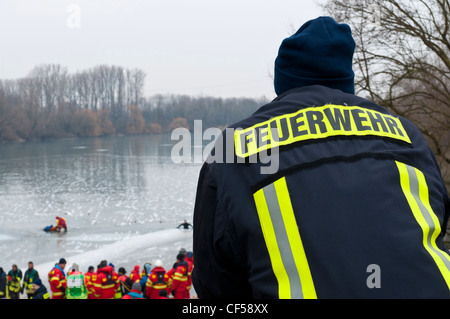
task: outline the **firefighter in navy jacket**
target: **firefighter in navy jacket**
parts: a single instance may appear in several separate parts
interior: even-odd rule
[[[292,36],[284,40],[275,63],[275,87],[278,97],[248,118],[227,128],[200,172],[194,214],[194,260],[193,283],[199,298],[450,298],[450,257],[443,243],[450,206],[448,194],[435,158],[418,129],[406,119],[391,114],[381,106],[354,95],[352,63],[354,44],[349,27],[328,17],[321,17],[307,22]],[[271,173],[262,173],[270,165],[277,165]]]

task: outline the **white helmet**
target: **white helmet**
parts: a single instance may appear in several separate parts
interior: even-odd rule
[[[157,267],[162,267],[163,265],[162,261],[158,259],[159,260],[156,260],[154,264],[156,268]]]

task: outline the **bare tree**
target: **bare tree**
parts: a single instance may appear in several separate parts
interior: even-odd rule
[[[30,72],[29,76],[33,81],[40,98],[40,105],[50,112],[59,106],[66,98],[66,88],[68,76],[66,68],[56,64],[45,64],[37,66]]]
[[[16,89],[15,93],[20,97],[20,102],[16,103],[16,107],[22,107],[27,118],[28,118],[30,127],[29,136],[38,136],[42,130],[44,124],[44,120],[45,116],[43,110],[44,109],[39,102],[40,102],[39,95],[39,90],[36,86],[34,82],[31,78],[24,78],[18,80],[16,84]]]
[[[68,93],[70,102],[78,106],[78,107],[87,109],[90,108],[95,108],[97,107],[91,104],[91,91],[96,87],[91,87],[90,75],[87,71],[82,71],[76,73],[70,77],[70,88]]]
[[[127,105],[132,105],[139,106],[141,98],[143,97],[143,91],[145,82],[146,74],[145,72],[139,69],[134,69],[130,70],[127,70],[126,74],[127,82]]]
[[[381,1],[369,0],[330,0],[323,6],[325,11],[338,21],[349,24],[356,42],[356,48],[354,56],[357,94],[361,94],[386,107],[397,114],[408,118],[415,123],[426,137],[437,158],[447,184],[450,185],[450,20],[450,2],[446,0],[385,0]]]

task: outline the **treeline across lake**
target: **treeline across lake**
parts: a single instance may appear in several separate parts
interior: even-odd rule
[[[249,115],[268,101],[264,98],[257,99],[247,98],[221,98],[202,96],[172,95],[163,95],[143,96],[146,73],[139,69],[127,69],[120,66],[99,65],[70,75],[66,68],[56,64],[37,65],[25,78],[10,80],[0,80],[0,142],[21,141],[52,138],[98,136],[117,134],[158,134],[170,131],[178,127],[192,129],[194,120],[202,120],[203,128],[212,127],[224,127]]]

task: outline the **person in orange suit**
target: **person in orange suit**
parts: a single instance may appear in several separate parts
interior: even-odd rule
[[[119,284],[118,274],[114,271],[112,266],[107,265],[107,263],[104,259],[100,264],[98,268],[96,282],[95,280],[94,287],[95,295],[97,299],[114,299],[117,290],[118,290],[120,283]]]
[[[51,228],[52,231],[60,231],[62,230],[67,231],[67,226],[65,218],[57,216],[56,217],[56,221],[57,219],[56,225]]]
[[[88,292],[88,299],[95,299],[94,286],[94,282],[96,279],[94,268],[93,266],[89,266],[88,271],[84,274],[85,278],[85,282]]]
[[[140,267],[139,265],[135,265],[134,268],[130,274],[130,278],[133,282],[140,281],[141,278]]]
[[[49,272],[48,277],[52,294],[52,299],[65,299],[65,292],[67,288],[66,283],[66,275],[64,271],[67,262],[64,258],[60,258],[58,265],[57,263],[54,268]]]
[[[188,262],[184,261],[185,255],[181,254],[177,254],[177,262],[174,266],[174,269],[172,283],[172,293],[175,299],[186,299],[186,293],[188,285],[188,273],[189,269]]]
[[[159,294],[161,290],[167,290],[169,280],[169,276],[167,274],[164,268],[161,260],[157,260],[155,263],[155,267],[152,269],[146,284],[146,296],[150,299],[159,299]]]

